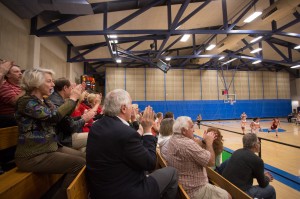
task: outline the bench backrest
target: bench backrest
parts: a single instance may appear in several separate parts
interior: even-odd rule
[[[3,150],[17,145],[18,131],[18,127],[16,126],[12,126],[14,127],[0,128],[0,150]]]
[[[86,166],[84,166],[73,181],[72,182],[67,189],[67,193],[68,199],[87,199],[88,197],[88,191],[86,182],[86,178],[85,174]]]
[[[233,199],[251,199],[251,197],[244,192],[229,181],[223,177],[223,176],[216,172],[212,169],[208,167],[206,169],[208,177],[212,184],[216,185],[225,190],[231,195]]]
[[[160,168],[167,167],[167,163],[166,162],[161,155],[160,150],[158,149],[156,150],[157,158],[157,168]],[[190,198],[184,189],[181,184],[178,184],[179,191],[181,198],[182,199],[190,199]]]

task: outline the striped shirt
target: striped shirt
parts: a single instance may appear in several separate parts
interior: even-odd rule
[[[210,152],[200,147],[195,141],[180,134],[174,134],[169,140],[168,147],[166,155],[166,159],[168,166],[171,166],[177,169],[179,173],[179,182],[187,192],[192,199],[193,194],[200,188],[208,183],[207,173],[205,168],[209,162],[210,156]]]
[[[12,84],[6,80],[0,89],[0,115],[7,115],[14,114],[15,112],[14,98],[20,94],[21,93],[21,89],[20,86]]]

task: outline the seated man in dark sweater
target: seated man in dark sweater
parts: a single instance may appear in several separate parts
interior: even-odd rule
[[[255,133],[249,133],[243,136],[243,146],[244,148],[236,150],[232,155],[225,168],[222,175],[231,182],[249,195],[254,198],[275,199],[276,195],[275,189],[268,183],[273,180],[272,175],[268,172],[264,172],[264,161],[254,153],[259,152],[260,148],[260,143]],[[256,178],[259,185],[253,186],[253,178]]]

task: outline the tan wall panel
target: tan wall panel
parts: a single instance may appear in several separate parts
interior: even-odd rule
[[[6,7],[0,5],[1,10],[0,19],[0,59],[12,60],[22,68],[20,69],[27,69],[28,58],[29,48],[29,36],[28,34],[29,30],[25,28],[28,25],[27,20],[16,20],[15,23],[11,22],[12,18],[18,18],[8,11]]]
[[[277,93],[276,76],[276,72],[263,71],[263,77],[264,95],[264,99],[277,99]]]
[[[187,100],[199,100],[201,99],[201,95],[200,78],[200,70],[184,70],[184,99]]]
[[[145,69],[141,68],[128,68],[130,69],[126,69],[126,89],[130,94],[132,98],[132,100],[137,100],[144,101],[145,99]]]
[[[263,93],[262,76],[262,72],[260,71],[256,71],[258,72],[249,72],[250,91],[250,99],[263,99]]]
[[[49,49],[42,45],[41,46],[40,51],[41,49],[40,56],[40,66],[41,68],[52,69],[55,73],[55,78],[66,77],[66,68],[67,66],[66,61],[60,58],[49,50]]]
[[[217,86],[217,71],[215,70],[202,70],[201,74],[202,84],[202,99],[205,100],[218,100],[218,91],[219,93]]]
[[[249,95],[248,78],[248,72],[246,71],[237,71],[234,80],[234,84],[236,96],[236,98],[241,100],[245,100],[249,99]]]
[[[169,70],[167,74],[166,75],[166,100],[176,101],[177,100],[183,100],[183,70]]]
[[[278,95],[278,99],[289,99],[291,98],[290,89],[290,83],[289,78],[290,80],[289,73],[283,72],[278,72],[277,75],[277,79]]]
[[[161,70],[157,69],[154,69],[150,68],[151,69],[146,69],[146,97],[147,101],[151,101],[150,100],[156,101],[165,100],[164,81],[164,74]]]
[[[119,89],[125,89],[125,69],[123,68],[106,68],[106,93],[107,93],[113,90],[118,88]]]

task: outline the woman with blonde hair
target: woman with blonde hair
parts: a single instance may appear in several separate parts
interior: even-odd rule
[[[54,86],[53,79],[54,72],[52,70],[42,69],[32,69],[24,72],[21,84],[21,87],[26,91],[25,95],[18,99],[16,106],[16,118],[18,123],[19,131],[18,141],[15,156],[15,161],[20,171],[42,173],[61,174],[65,174],[64,180],[60,188],[55,194],[53,198],[67,198],[66,191],[67,188],[80,170],[85,164],[85,155],[81,152],[58,144],[56,133],[56,126],[59,121],[73,110],[80,95],[83,89],[82,85],[78,85],[71,91],[70,98],[65,101],[65,103],[58,108],[55,107],[50,100],[44,98],[43,96],[49,96]]]
[[[84,91],[79,100],[76,108],[72,114],[71,116],[74,117],[80,117],[85,114],[91,111],[95,112],[94,113],[94,117],[102,112],[102,109],[100,108],[101,98],[102,100],[102,95],[96,94],[90,94],[86,91]],[[92,117],[91,119],[87,121],[81,130],[83,132],[89,132],[90,128],[92,125],[94,121]],[[84,101],[86,98],[87,104]]]
[[[159,133],[158,139],[158,143],[160,150],[160,152],[163,158],[166,159],[167,152],[167,148],[168,142],[173,133],[173,129],[174,119],[172,118],[166,118],[161,121]]]

